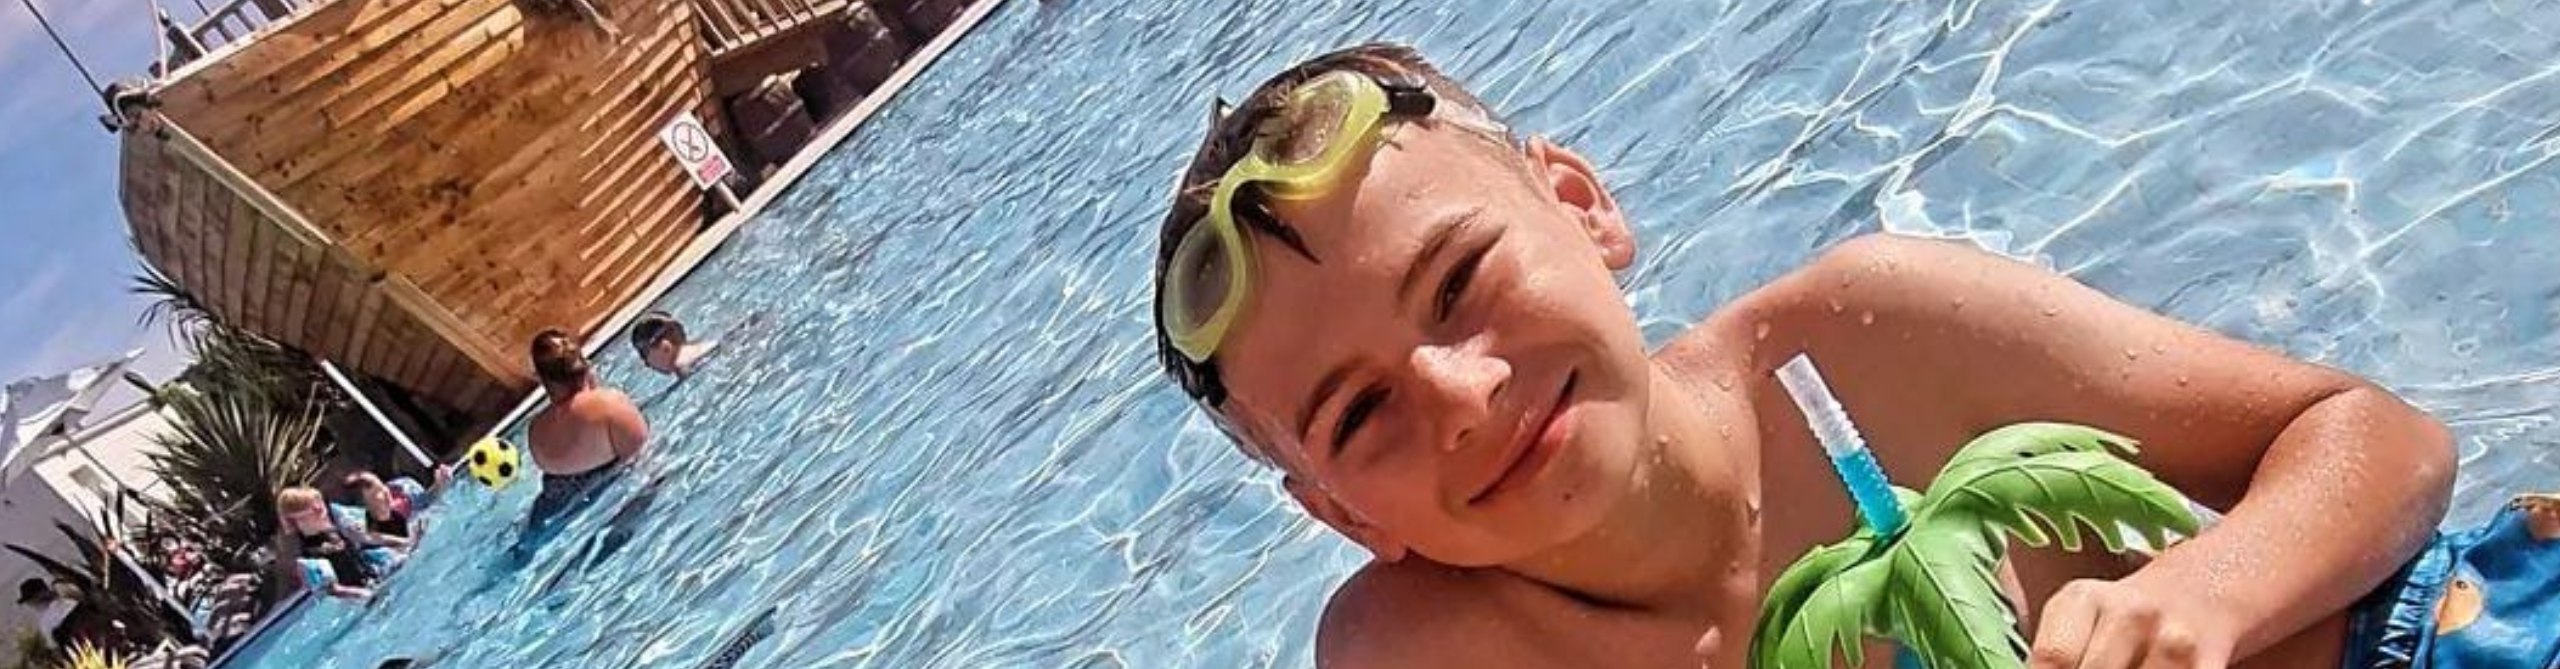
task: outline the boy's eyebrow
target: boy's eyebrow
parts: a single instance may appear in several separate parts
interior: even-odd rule
[[[1312,428],[1316,413],[1326,399],[1336,392],[1349,376],[1349,367],[1345,365],[1337,365],[1323,377],[1317,383],[1298,419],[1297,430],[1301,444],[1313,443],[1312,436],[1309,432]]]
[[[1398,305],[1409,304],[1409,294],[1423,273],[1423,269],[1432,265],[1434,257],[1445,250],[1467,225],[1478,218],[1484,209],[1479,205],[1450,214],[1439,221],[1431,235],[1406,268],[1397,289]]]

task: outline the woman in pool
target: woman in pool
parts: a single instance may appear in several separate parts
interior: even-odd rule
[[[1184,175],[1162,228],[1157,266],[1158,338],[1164,368],[1249,455],[1277,467],[1298,504],[1376,557],[1333,595],[1316,643],[1320,666],[1739,667],[1766,582],[1809,546],[1841,536],[1852,514],[1817,446],[1770,371],[1799,352],[1817,358],[1890,472],[1932,472],[1964,440],[1998,425],[2033,420],[2077,422],[2144,439],[2141,465],[2227,517],[2137,569],[2107,555],[2020,553],[2014,559],[2034,667],[2104,669],[2227,665],[2338,666],[2344,653],[2415,649],[2414,621],[2350,628],[2351,606],[2368,593],[2401,599],[2435,576],[2404,568],[2444,511],[2454,463],[2446,429],[2386,391],[2341,371],[2301,362],[2140,310],[2049,272],[1952,243],[1875,235],[1836,245],[1809,265],[1737,300],[1650,353],[1611,274],[1633,266],[1638,244],[1593,164],[1543,137],[1518,142],[1468,93],[1403,47],[1365,46],[1323,55],[1278,75],[1217,121]]]

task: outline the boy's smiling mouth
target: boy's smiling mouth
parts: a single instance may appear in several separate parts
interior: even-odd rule
[[[1563,384],[1551,404],[1535,409],[1538,413],[1528,417],[1505,447],[1503,465],[1498,476],[1484,485],[1465,501],[1471,507],[1483,505],[1503,493],[1518,489],[1537,477],[1562,449],[1571,435],[1572,423],[1571,409],[1574,390],[1578,381],[1578,371],[1569,370]]]

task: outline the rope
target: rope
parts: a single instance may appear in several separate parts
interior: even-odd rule
[[[30,0],[21,0],[21,2],[33,16],[60,51],[88,84],[93,94],[103,95],[104,89],[63,39],[40,9]]]

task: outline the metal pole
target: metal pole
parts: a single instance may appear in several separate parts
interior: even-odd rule
[[[407,452],[420,467],[432,470],[436,464],[435,460],[421,449],[395,424],[331,361],[320,359],[319,364],[324,373]]]
[[[60,51],[88,84],[93,94],[103,94],[104,88],[85,66],[54,28],[42,11],[30,0],[21,0],[22,3],[56,45]]]
[[[742,202],[725,180],[715,184],[713,189],[718,200],[733,212],[743,212],[745,208]]]

